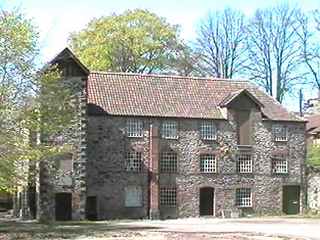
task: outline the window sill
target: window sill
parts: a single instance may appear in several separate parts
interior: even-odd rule
[[[166,140],[177,140],[180,138],[178,137],[174,138],[164,137],[161,136],[161,139]]]
[[[128,136],[127,134],[127,138],[143,138],[143,136]]]
[[[237,208],[244,209],[252,209],[253,208],[252,204],[251,206],[236,206]]]
[[[279,143],[285,143],[289,141],[287,140],[273,140],[274,142]]]
[[[285,177],[289,176],[289,173],[276,173],[272,172],[273,177],[274,176]]]

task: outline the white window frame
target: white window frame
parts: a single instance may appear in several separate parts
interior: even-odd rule
[[[277,142],[284,142],[288,141],[288,129],[286,125],[280,124],[273,124],[272,126],[272,130],[273,140]]]
[[[161,127],[161,137],[165,139],[178,139],[178,125],[177,121],[171,120],[166,120],[162,122]]]
[[[140,186],[130,185],[125,187],[125,207],[142,207],[143,205],[143,196],[142,187]]]
[[[177,153],[172,151],[167,151],[169,152],[162,152],[160,156],[160,172],[163,173],[177,173],[177,169],[178,157]]]
[[[252,192],[251,188],[237,188],[236,191],[236,206],[239,207],[243,208],[248,207],[252,207]]]
[[[126,171],[129,172],[142,172],[142,153],[137,151],[128,151],[126,155]]]
[[[253,173],[253,165],[252,154],[250,153],[245,152],[241,153],[241,151],[237,156],[237,172],[240,173]]]
[[[126,133],[127,137],[131,137],[135,138],[140,137],[138,138],[143,137],[143,121],[141,119],[133,118],[129,118],[131,119],[127,119],[126,126]]]
[[[206,140],[216,140],[217,138],[217,128],[215,123],[211,121],[202,121],[200,125],[200,133],[201,139]]]
[[[213,154],[201,154],[200,157],[200,172],[203,173],[216,173],[217,171],[217,165],[216,156]]]
[[[288,174],[288,161],[283,157],[285,156],[273,156],[272,159],[272,173],[277,174]]]
[[[176,187],[160,187],[160,205],[162,206],[171,207],[175,207],[177,204],[177,191]]]

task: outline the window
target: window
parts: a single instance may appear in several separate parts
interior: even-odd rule
[[[174,152],[164,152],[161,154],[160,165],[160,171],[164,173],[173,173],[177,172],[177,154]]]
[[[272,129],[273,137],[274,141],[287,141],[287,136],[288,134],[287,127],[282,125],[276,124],[278,125],[273,125]]]
[[[216,160],[214,155],[210,154],[202,154],[204,155],[200,155],[200,172],[205,173],[215,173],[216,171]]]
[[[276,156],[272,157],[272,173],[279,174],[284,174],[288,173],[288,164],[287,160],[285,160],[284,156]]]
[[[236,206],[241,207],[251,207],[252,205],[252,198],[251,189],[249,188],[238,188],[240,189],[236,189]]]
[[[165,206],[176,206],[176,188],[174,187],[166,188],[168,187],[163,187],[161,188],[160,189],[160,205]]]
[[[213,122],[205,121],[207,122],[202,122],[200,127],[200,131],[201,139],[206,140],[215,140],[216,138],[216,126]]]
[[[127,186],[125,189],[125,206],[128,207],[142,207],[142,190],[140,186]]]
[[[142,156],[141,152],[137,152],[131,151],[132,152],[128,152],[126,158],[126,170],[129,172],[141,172],[142,170]]]
[[[126,128],[127,136],[130,137],[142,137],[143,135],[143,124],[142,120],[138,119],[128,119],[127,121]]]
[[[240,173],[252,173],[252,161],[251,154],[249,153],[241,153],[238,155],[237,164],[237,172]]]
[[[162,138],[171,139],[176,139],[178,138],[177,127],[177,122],[175,121],[165,121],[162,123],[161,134]]]

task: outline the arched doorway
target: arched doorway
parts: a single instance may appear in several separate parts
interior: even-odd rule
[[[214,188],[210,187],[204,187],[200,189],[200,205],[199,203],[200,209],[200,216],[206,216],[210,215],[213,216],[214,214]]]

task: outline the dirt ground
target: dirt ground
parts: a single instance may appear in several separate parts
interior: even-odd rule
[[[33,221],[26,222],[16,221],[0,220],[0,240],[14,240],[18,239],[37,240],[55,240],[66,239],[89,240],[115,239],[118,240],[148,240],[152,239],[159,240],[189,240],[193,239],[200,240],[218,239],[237,240],[269,240],[273,239],[278,240],[292,239],[296,240],[309,239],[320,239],[320,219],[260,219],[186,219],[159,221],[142,220],[134,221],[127,220],[115,221],[91,222],[59,222],[48,224],[39,224]],[[317,232],[308,235],[309,230]],[[277,230],[282,228],[284,231]],[[301,232],[297,231],[299,228]]]

